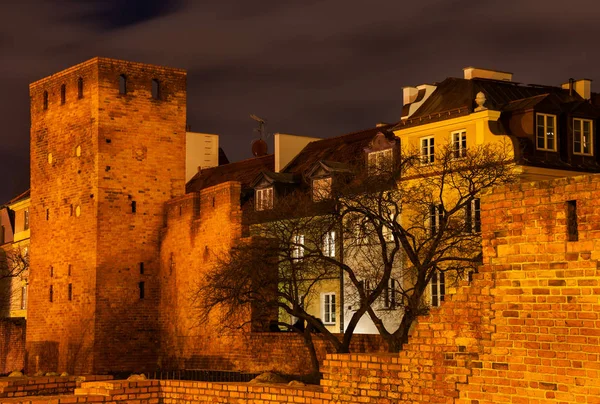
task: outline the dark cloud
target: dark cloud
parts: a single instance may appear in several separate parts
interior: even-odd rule
[[[81,8],[82,3],[86,6],[84,11],[80,12],[79,17],[83,20],[91,23],[100,25],[103,29],[116,29],[136,24],[175,12],[183,5],[183,1],[179,0],[84,0],[68,0],[71,2],[77,2]]]
[[[370,127],[380,121],[395,121],[400,114],[402,86],[440,81],[449,76],[461,76],[463,67],[472,65],[515,72],[515,80],[526,83],[559,84],[571,77],[596,79],[593,85],[597,91],[600,81],[596,67],[600,60],[594,43],[600,32],[600,2],[594,0],[516,0],[423,0],[410,2],[383,0],[360,1],[354,0],[263,1],[231,0],[89,0],[23,1],[7,0],[0,8],[3,21],[0,28],[0,204],[27,188],[29,127],[28,108],[28,83],[95,56],[104,56],[179,67],[188,69],[188,120],[194,130],[221,134],[221,143],[232,161],[249,157],[255,123],[248,116],[251,112],[268,120],[268,131],[327,137]]]

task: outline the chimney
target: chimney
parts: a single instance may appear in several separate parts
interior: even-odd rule
[[[569,95],[573,95],[573,90],[580,96],[584,99],[589,100],[591,97],[591,85],[592,79],[583,79],[577,80],[569,79],[569,81],[561,85],[562,88],[569,90]]]
[[[464,75],[464,79],[469,80],[475,78],[480,78],[497,80],[504,81],[512,81],[513,73],[508,72],[504,72],[495,70],[472,67],[463,68]]]

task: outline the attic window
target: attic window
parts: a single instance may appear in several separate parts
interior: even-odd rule
[[[556,116],[547,114],[538,113],[536,116],[536,129],[537,149],[540,150],[552,151],[556,151]]]
[[[592,143],[593,123],[591,120],[575,118],[574,117],[573,122],[574,154],[593,155]]]
[[[324,178],[312,179],[312,197],[314,202],[320,201],[331,198],[332,182],[332,177],[326,177]]]
[[[392,168],[393,157],[393,153],[392,149],[388,149],[384,150],[371,152],[368,155],[368,170],[370,175],[377,175],[390,172]]]
[[[255,194],[255,199],[256,203],[255,208],[257,211],[268,210],[273,208],[273,187],[267,187],[269,188],[256,189]]]

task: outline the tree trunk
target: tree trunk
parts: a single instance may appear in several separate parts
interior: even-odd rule
[[[311,373],[309,377],[310,379],[314,379],[316,381],[320,380],[321,376],[320,371],[320,365],[318,359],[316,350],[313,342],[312,335],[312,326],[309,322],[302,333],[305,346],[308,348],[310,356],[311,362]]]

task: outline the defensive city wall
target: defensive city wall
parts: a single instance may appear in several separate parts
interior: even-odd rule
[[[600,403],[600,294],[598,262],[600,247],[600,176],[583,176],[538,183],[523,183],[496,189],[482,200],[482,221],[484,236],[484,263],[471,282],[460,285],[442,306],[431,310],[429,315],[420,319],[403,351],[398,354],[329,354],[323,367],[324,377],[320,386],[293,388],[285,386],[195,382],[164,381],[83,383],[77,391],[78,402],[99,401],[114,403],[135,402],[193,403],[200,402],[271,403],[458,403],[462,404],[521,403]],[[65,397],[52,402],[74,402]]]

